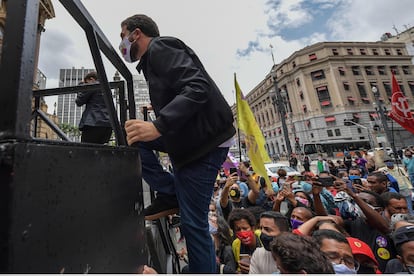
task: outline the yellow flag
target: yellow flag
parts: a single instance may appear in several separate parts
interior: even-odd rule
[[[265,148],[265,141],[264,137],[246,100],[242,98],[242,93],[237,81],[235,73],[234,78],[236,94],[237,120],[239,131],[242,131],[244,133],[247,151],[247,153],[254,171],[265,179],[268,189],[272,190],[271,182],[270,182],[264,163],[267,163],[271,161]]]

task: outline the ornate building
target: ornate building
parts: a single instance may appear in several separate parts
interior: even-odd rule
[[[392,91],[391,84],[391,71],[396,72],[396,77],[402,90],[412,104],[414,100],[414,83],[413,66],[404,44],[392,42],[320,42],[297,51],[279,64],[274,66],[269,74],[246,97],[266,140],[266,146],[270,155],[282,153],[287,151],[283,133],[280,114],[272,101],[271,94],[275,89],[273,78],[276,74],[278,88],[285,92],[284,105],[287,112],[285,119],[287,126],[289,139],[294,151],[299,151],[303,143],[337,141],[341,140],[354,142],[362,147],[379,146],[388,146],[385,140],[383,132],[378,128],[380,124],[374,96],[371,91],[374,86],[379,90],[380,95],[378,100],[389,110]],[[394,142],[397,148],[414,144],[414,136],[396,124],[387,119],[388,128],[392,130]],[[359,124],[345,125],[344,120],[351,120]]]

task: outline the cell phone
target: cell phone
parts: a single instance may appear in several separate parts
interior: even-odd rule
[[[352,184],[355,184],[362,185],[362,183],[361,179],[357,178],[352,180]]]
[[[250,255],[248,254],[240,254],[239,257],[240,255],[240,260],[242,260],[247,259],[245,260],[250,260]]]
[[[232,174],[239,171],[238,170],[237,168],[230,168],[229,170],[230,174]]]
[[[318,179],[318,183],[319,181],[322,185],[322,186],[326,187],[334,185],[333,184],[333,179],[330,175],[329,177],[319,177]]]

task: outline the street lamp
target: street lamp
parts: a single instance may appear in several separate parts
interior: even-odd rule
[[[369,142],[370,144],[370,148],[374,148],[374,141],[371,132],[370,128],[367,127],[363,125],[357,123],[352,120],[344,119],[344,123],[346,126],[350,126],[348,125],[352,124],[367,130]]]
[[[372,89],[371,89],[375,99],[375,104],[374,106],[376,111],[380,118],[380,121],[384,130],[386,138],[388,143],[391,147],[393,151],[395,156],[397,152],[395,146],[395,145],[392,141],[392,136],[387,123],[385,114],[386,110],[379,99],[380,95],[379,91],[376,86],[373,86]]]
[[[288,157],[290,157],[292,153],[292,148],[291,146],[286,123],[286,117],[285,97],[287,96],[287,92],[284,90],[279,90],[277,80],[275,74],[273,77],[274,86],[274,90],[270,90],[272,102],[278,111],[280,115],[283,133],[287,152],[288,153]]]

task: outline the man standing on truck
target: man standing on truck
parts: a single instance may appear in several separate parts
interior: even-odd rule
[[[174,213],[179,209],[181,220],[182,231],[186,239],[189,261],[189,273],[217,273],[215,251],[209,231],[208,217],[209,205],[217,174],[226,157],[234,135],[233,116],[230,107],[192,49],[175,37],[161,37],[156,23],[146,15],[138,14],[125,19],[121,24],[121,38],[120,51],[127,62],[139,61],[137,68],[138,72],[143,72],[148,84],[152,107],[157,117],[151,122],[133,119],[126,122],[125,127],[128,145],[138,142],[142,163],[142,175],[146,182],[158,193],[153,203],[144,210],[145,219],[152,220]],[[165,172],[152,150],[165,152],[169,154],[173,167],[173,173]]]

